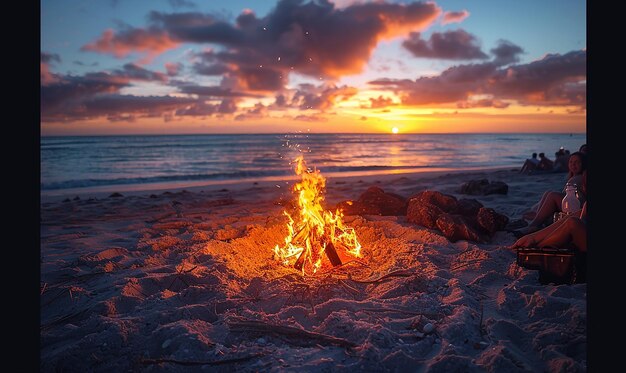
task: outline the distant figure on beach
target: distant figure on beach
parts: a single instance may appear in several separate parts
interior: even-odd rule
[[[564,192],[547,191],[543,195],[538,205],[537,211],[528,226],[524,229],[514,233],[517,237],[537,231],[552,217],[555,212],[561,212],[561,202],[565,195]],[[586,199],[584,190],[586,190],[586,157],[584,153],[576,152],[570,155],[568,165],[569,172],[566,184],[575,184],[578,188],[578,194],[582,204]]]
[[[555,160],[553,164],[553,171],[556,172],[568,172],[568,163],[570,155],[568,150],[565,150],[561,149],[561,150],[555,153]]]
[[[553,166],[553,161],[547,158],[543,152],[539,154],[539,163],[537,167],[537,169],[546,171],[551,170],[552,170]]]
[[[539,163],[539,159],[537,157],[537,153],[532,153],[531,158],[527,159],[520,170],[520,173],[527,173],[536,169]]]

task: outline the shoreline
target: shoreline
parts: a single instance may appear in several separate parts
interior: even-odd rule
[[[227,188],[233,191],[239,191],[247,188],[275,186],[279,184],[288,184],[299,180],[300,176],[292,175],[274,176],[224,180],[206,180],[179,182],[169,182],[138,184],[124,184],[48,190],[40,190],[40,203],[47,203],[78,197],[82,199],[107,197],[113,193],[119,193],[125,196],[138,196],[148,194],[157,194],[167,192],[177,193],[181,191],[198,192],[202,191],[213,192]],[[449,174],[455,174],[476,173],[509,170],[517,167],[496,166],[498,167],[443,168],[426,168],[341,172],[324,172],[320,173],[327,179],[328,185],[335,182],[344,183],[350,183],[358,179],[364,182],[389,181],[397,176],[418,180]]]

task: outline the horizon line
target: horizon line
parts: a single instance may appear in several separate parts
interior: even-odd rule
[[[506,134],[525,135],[542,135],[546,134],[559,135],[575,135],[587,134],[587,131],[583,132],[408,132],[395,134],[384,132],[303,132],[273,132],[241,133],[163,133],[159,134],[145,133],[117,134],[84,134],[62,135],[44,135],[40,134],[40,138],[63,137],[111,137],[134,136],[214,136],[252,135],[387,135],[391,136],[414,135],[498,135]]]

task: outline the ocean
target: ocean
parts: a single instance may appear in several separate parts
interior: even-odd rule
[[[41,161],[40,186],[42,194],[79,188],[140,189],[159,184],[181,187],[239,180],[260,179],[293,175],[292,160],[302,153],[309,167],[319,169],[323,175],[365,175],[377,173],[395,173],[429,171],[438,169],[463,170],[491,168],[520,167],[533,152],[544,152],[548,158],[554,159],[554,153],[562,146],[574,153],[586,140],[586,134],[309,134],[288,134],[204,135],[98,136],[42,137],[40,143]]]

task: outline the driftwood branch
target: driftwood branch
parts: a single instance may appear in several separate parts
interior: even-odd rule
[[[374,312],[382,312],[401,313],[410,315],[415,316],[425,316],[432,319],[437,319],[440,315],[439,313],[417,312],[415,311],[405,310],[394,308],[363,308],[359,311]]]
[[[304,339],[311,342],[315,342],[321,344],[325,344],[336,345],[342,347],[356,347],[357,344],[341,338],[314,332],[311,332],[293,327],[281,325],[272,324],[256,320],[251,320],[240,319],[227,322],[230,329],[237,332],[261,332],[261,333],[281,335],[298,339]]]
[[[259,357],[263,356],[263,353],[257,353],[242,357],[216,360],[212,361],[186,361],[171,359],[164,358],[154,359],[142,359],[141,363],[145,365],[151,365],[156,364],[169,363],[187,366],[210,365],[218,365],[234,363],[246,361]]]
[[[451,268],[450,270],[453,271],[470,265],[473,264],[483,261],[484,259],[480,258],[482,259],[477,259],[468,261]]]
[[[381,281],[387,278],[394,277],[409,277],[415,275],[415,271],[413,270],[398,270],[391,272],[380,277],[376,279],[368,280],[359,280],[351,278],[348,278],[351,280],[358,283],[376,283]]]

